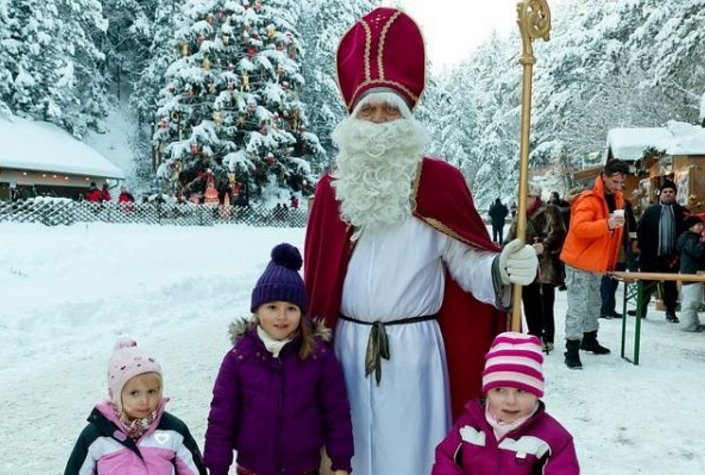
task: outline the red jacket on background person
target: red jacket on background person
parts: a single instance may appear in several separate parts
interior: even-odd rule
[[[108,189],[108,185],[104,184],[101,191],[100,192],[100,201],[111,201],[111,196]]]
[[[132,194],[127,191],[122,191],[119,196],[118,201],[120,203],[131,203],[135,201],[135,200]]]
[[[90,202],[97,202],[101,201],[102,194],[100,190],[97,189],[95,184],[96,183],[92,182],[89,190],[85,195],[85,199]]]

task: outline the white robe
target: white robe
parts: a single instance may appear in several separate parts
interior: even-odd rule
[[[447,368],[443,341],[438,322],[434,320],[386,327],[390,350],[390,360],[382,359],[381,383],[378,387],[373,374],[365,378],[365,355],[371,326],[339,319],[336,330],[335,351],[342,364],[351,406],[355,452],[352,463],[354,473],[360,475],[413,474],[426,475],[430,473],[436,445],[444,438],[451,426]],[[491,275],[491,266],[496,253],[472,248],[439,232],[415,218],[411,217],[401,224],[362,233],[352,255],[344,283],[341,310],[344,315],[363,321],[390,321],[439,313],[444,291],[444,262],[459,285],[483,303],[495,304],[496,298]]]

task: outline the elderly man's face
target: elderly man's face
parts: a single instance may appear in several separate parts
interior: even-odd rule
[[[356,119],[368,121],[374,123],[383,123],[392,121],[401,118],[401,112],[398,107],[385,102],[370,102],[361,107],[356,116]]]

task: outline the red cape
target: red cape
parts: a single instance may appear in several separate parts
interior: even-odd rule
[[[492,306],[479,302],[470,294],[463,291],[447,273],[444,300],[438,317],[445,343],[450,379],[451,398],[454,420],[462,413],[463,406],[468,400],[479,397],[481,392],[481,374],[484,367],[484,356],[496,334],[506,329],[506,315]],[[310,297],[310,316],[324,318],[328,326],[334,329],[340,310],[343,283],[352,249],[350,238],[353,230],[340,219],[339,203],[335,198],[335,192],[331,185],[331,176],[327,173],[317,185],[314,203],[310,211],[304,250],[304,277]],[[418,218],[442,233],[476,248],[495,251],[500,250],[490,239],[485,226],[474,206],[470,192],[461,173],[454,167],[440,160],[424,158],[415,186],[416,209],[412,213]]]

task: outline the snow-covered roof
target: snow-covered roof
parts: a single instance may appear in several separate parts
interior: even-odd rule
[[[119,168],[95,150],[72,136],[64,130],[53,124],[47,122],[33,121],[17,117],[7,118],[0,115],[0,168],[54,172],[105,178],[124,179],[125,175]]]
[[[612,151],[613,156],[622,160],[632,161],[642,157],[644,150],[650,147],[665,151],[667,155],[705,155],[705,128],[678,121],[668,121],[666,127],[656,128],[616,128],[608,131],[607,144]]]
[[[659,150],[665,150],[670,143],[671,139],[671,133],[665,128],[615,128],[608,131],[607,139],[608,147],[611,149],[613,157],[621,160],[632,161],[642,158],[644,150],[650,147],[653,147]]]

